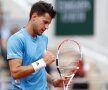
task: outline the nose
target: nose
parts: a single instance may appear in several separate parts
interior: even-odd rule
[[[46,24],[45,27],[45,29],[48,29],[49,28],[49,24]]]

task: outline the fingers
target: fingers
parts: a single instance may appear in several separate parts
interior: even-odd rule
[[[65,85],[66,87],[70,79],[68,78],[65,79],[60,79],[56,80],[55,88],[56,87],[63,87]],[[71,84],[72,83],[68,84],[71,85]],[[64,84],[63,85],[63,83],[64,83]]]
[[[46,63],[46,65],[48,65],[54,62],[55,60],[55,56],[49,51],[45,51],[43,57],[43,58]]]
[[[55,56],[53,55],[54,54],[49,51],[45,51],[44,53],[44,57],[45,57],[49,60],[55,61]]]
[[[71,85],[72,81],[72,79],[70,82],[70,78],[66,77],[65,77],[61,80],[63,80],[65,86],[68,85],[68,86]]]

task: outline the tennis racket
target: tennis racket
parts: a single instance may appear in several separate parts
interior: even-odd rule
[[[63,40],[58,47],[58,49],[56,57],[56,64],[58,72],[61,78],[64,79],[64,77],[69,79],[68,83],[67,84],[67,85],[64,84],[64,80],[63,83],[64,90],[68,90],[68,86],[69,86],[73,78],[76,74],[78,71],[80,67],[80,62],[82,59],[81,47],[80,46],[78,42],[70,39],[65,39],[67,40]]]

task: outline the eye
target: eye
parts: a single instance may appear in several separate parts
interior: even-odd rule
[[[43,20],[44,24],[49,24],[49,22],[48,21],[44,21]]]

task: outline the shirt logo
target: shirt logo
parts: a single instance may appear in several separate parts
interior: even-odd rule
[[[37,67],[39,64],[37,61],[36,63]]]

